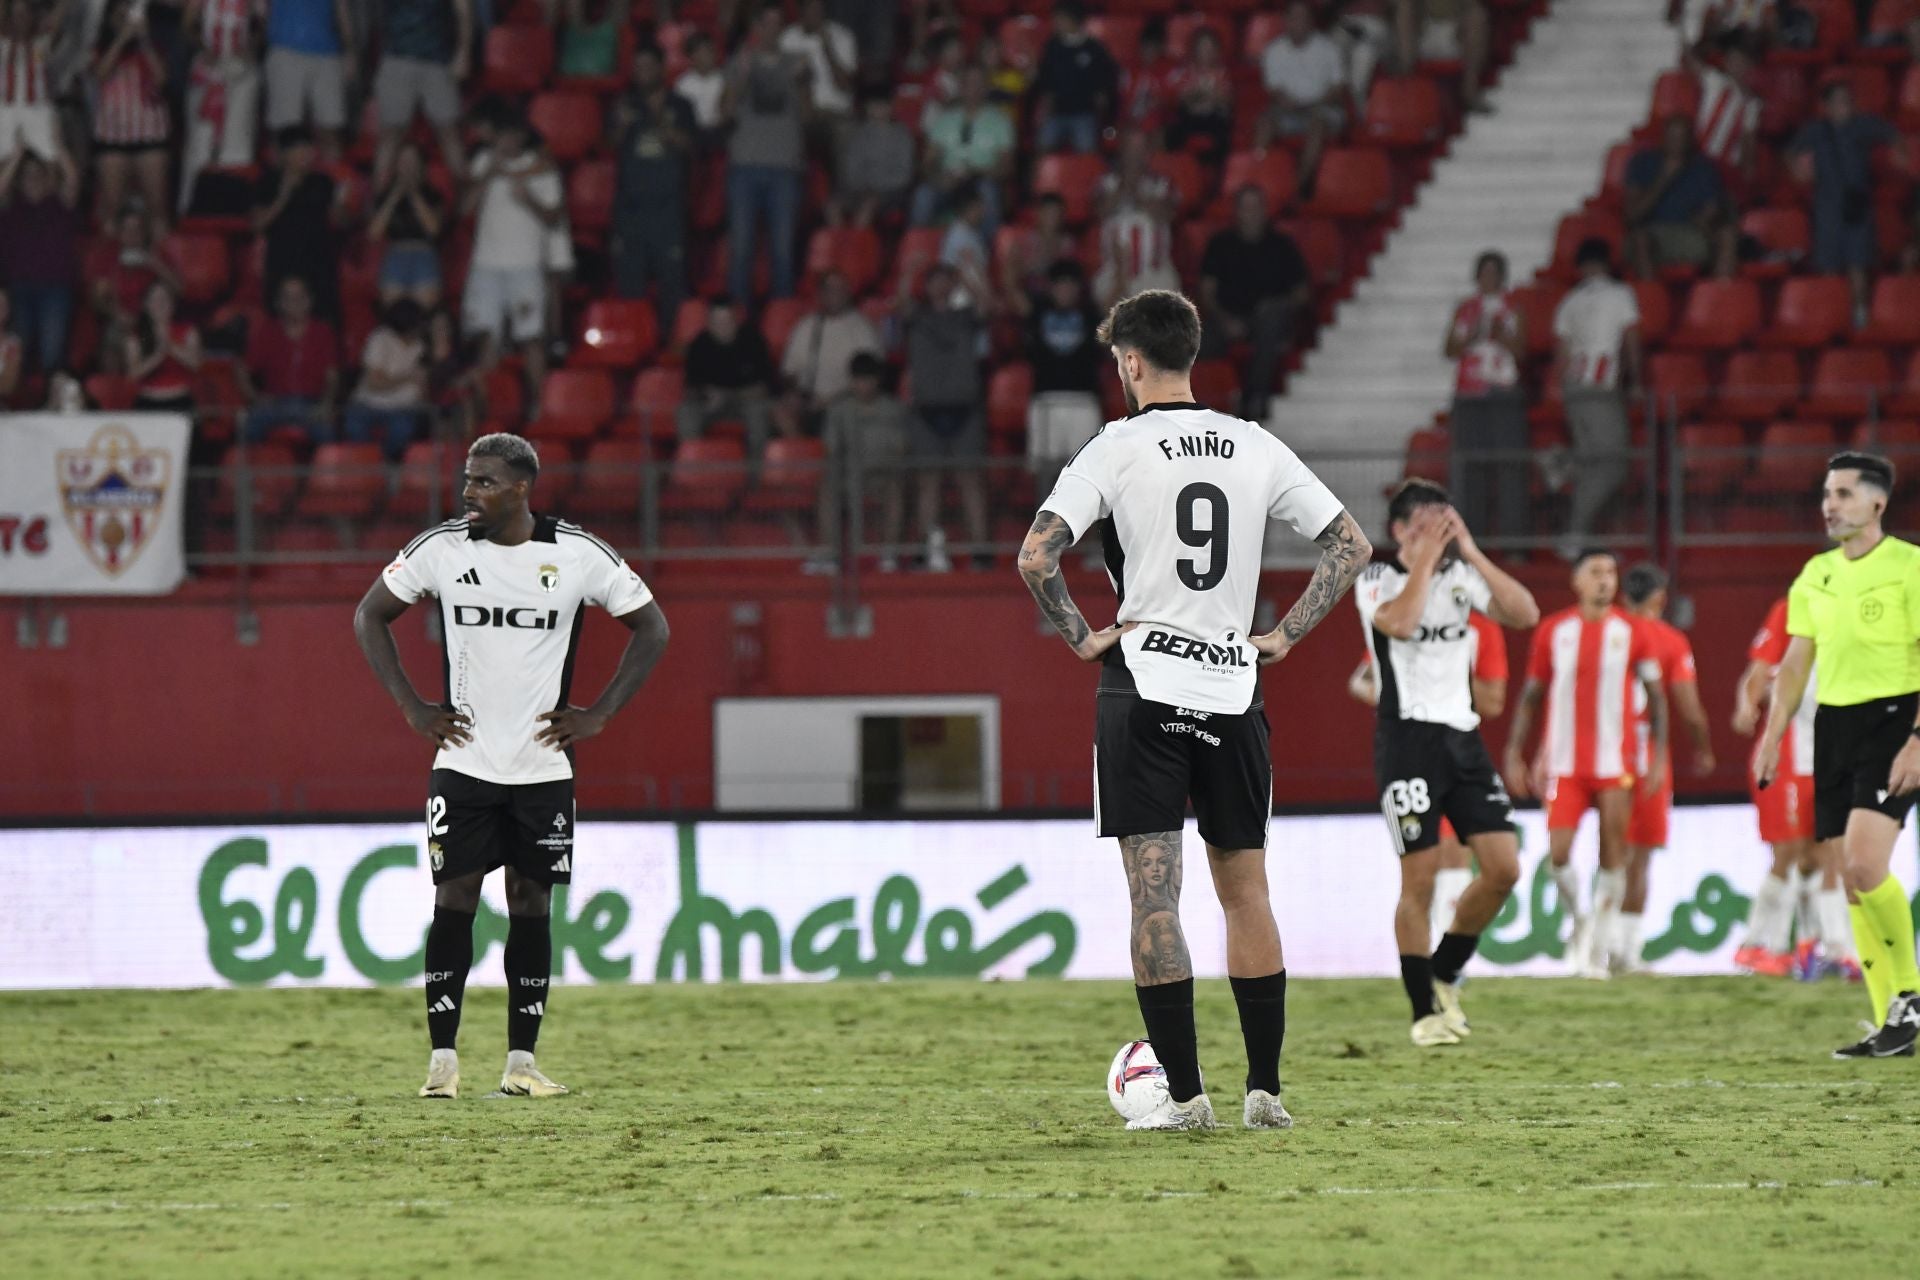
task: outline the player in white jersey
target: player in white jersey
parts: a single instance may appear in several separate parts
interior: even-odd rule
[[[570,882],[575,819],[572,746],[600,732],[639,689],[666,646],[668,625],[649,588],[610,546],[577,526],[530,511],[529,497],[539,469],[537,455],[525,439],[502,433],[476,439],[466,461],[463,517],[429,529],[406,546],[370,588],[355,613],[355,634],[376,674],[413,729],[436,744],[427,809],[427,849],[437,893],[425,950],[427,1023],[433,1050],[423,1097],[457,1097],[458,1067],[455,1044],[484,876],[503,866],[510,923],[504,958],[508,990],[508,1053],[501,1094],[540,1097],[568,1092],[538,1071],[533,1058],[551,978],[550,887]],[[446,690],[439,704],[420,697],[402,667],[390,628],[394,620],[425,595],[438,598],[444,630]],[[611,681],[592,707],[568,704],[578,638],[588,604],[603,608],[633,632]]]
[[[1533,595],[1480,551],[1441,487],[1423,479],[1403,481],[1388,505],[1389,535],[1401,549],[1398,557],[1368,566],[1354,595],[1380,686],[1374,760],[1382,810],[1400,863],[1401,889],[1394,920],[1403,984],[1412,1007],[1411,1041],[1421,1047],[1456,1044],[1470,1031],[1459,997],[1459,975],[1518,880],[1518,846],[1510,799],[1479,734],[1472,685],[1474,645],[1471,615],[1478,610],[1505,627],[1526,628],[1539,622]],[[1429,925],[1443,816],[1476,854],[1481,872],[1461,898],[1452,921],[1431,955]]]
[[[1106,426],[1066,467],[1032,526],[1021,552],[1019,569],[1044,613],[1083,661],[1102,663],[1095,729],[1095,808],[1098,835],[1119,838],[1132,902],[1131,944],[1136,992],[1151,1043],[1167,1072],[1170,1100],[1129,1129],[1211,1129],[1213,1110],[1201,1087],[1192,1004],[1192,968],[1179,917],[1183,821],[1190,798],[1226,919],[1227,962],[1249,1060],[1243,1123],[1256,1129],[1291,1126],[1279,1096],[1286,974],[1263,865],[1273,774],[1256,666],[1280,661],[1352,585],[1370,554],[1370,543],[1341,504],[1286,446],[1258,425],[1194,403],[1189,374],[1200,345],[1200,318],[1192,303],[1178,293],[1154,289],[1116,303],[1097,334],[1112,350],[1131,414]],[[1306,592],[1272,633],[1250,636],[1268,520],[1280,520],[1323,548]],[[1097,526],[1102,530],[1109,574],[1119,602],[1116,625],[1093,632],[1069,595],[1058,567],[1063,552]]]

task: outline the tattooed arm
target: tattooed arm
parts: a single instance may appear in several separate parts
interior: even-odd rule
[[[1249,638],[1259,653],[1262,666],[1282,660],[1295,644],[1327,616],[1336,602],[1350,589],[1372,556],[1372,545],[1351,515],[1343,509],[1315,539],[1323,553],[1304,593],[1273,632]]]
[[[1061,556],[1074,542],[1074,534],[1063,518],[1053,512],[1042,509],[1037,516],[1025,540],[1018,561],[1019,571],[1043,613],[1082,661],[1098,661],[1133,624],[1113,626],[1093,632],[1069,594],[1059,568]]]

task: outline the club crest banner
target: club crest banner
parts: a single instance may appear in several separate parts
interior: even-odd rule
[[[151,595],[172,592],[184,578],[183,516],[190,423],[184,415],[134,414],[0,414],[0,595]]]

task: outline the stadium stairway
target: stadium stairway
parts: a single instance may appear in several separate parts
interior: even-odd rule
[[[1452,306],[1469,291],[1473,259],[1489,247],[1507,253],[1516,287],[1550,259],[1557,222],[1592,190],[1609,147],[1644,119],[1650,85],[1676,62],[1676,35],[1647,0],[1556,0],[1490,95],[1492,115],[1474,117],[1401,221],[1353,297],[1343,302],[1284,396],[1276,399],[1269,423],[1308,462],[1349,459],[1337,468],[1344,498],[1367,529],[1378,532],[1384,517],[1383,491],[1398,475],[1406,439],[1446,406],[1453,372],[1439,350]],[[1354,454],[1378,455],[1378,484]]]

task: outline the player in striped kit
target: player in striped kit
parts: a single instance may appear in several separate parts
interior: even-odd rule
[[[1616,935],[1627,886],[1628,834],[1636,785],[1656,792],[1663,786],[1668,737],[1668,705],[1655,654],[1644,627],[1615,606],[1620,572],[1613,553],[1589,548],[1576,557],[1571,581],[1578,603],[1544,620],[1535,632],[1528,669],[1506,749],[1504,765],[1508,787],[1519,798],[1539,793],[1547,805],[1550,859],[1562,909],[1575,920],[1569,953],[1577,975],[1608,977],[1603,946]],[[1580,822],[1589,806],[1599,813],[1599,868],[1590,911],[1580,912],[1578,880],[1569,860]],[[1633,729],[1635,685],[1646,690],[1651,760],[1644,776],[1637,775]],[[1530,764],[1525,750],[1542,700],[1548,705],[1539,753]]]

